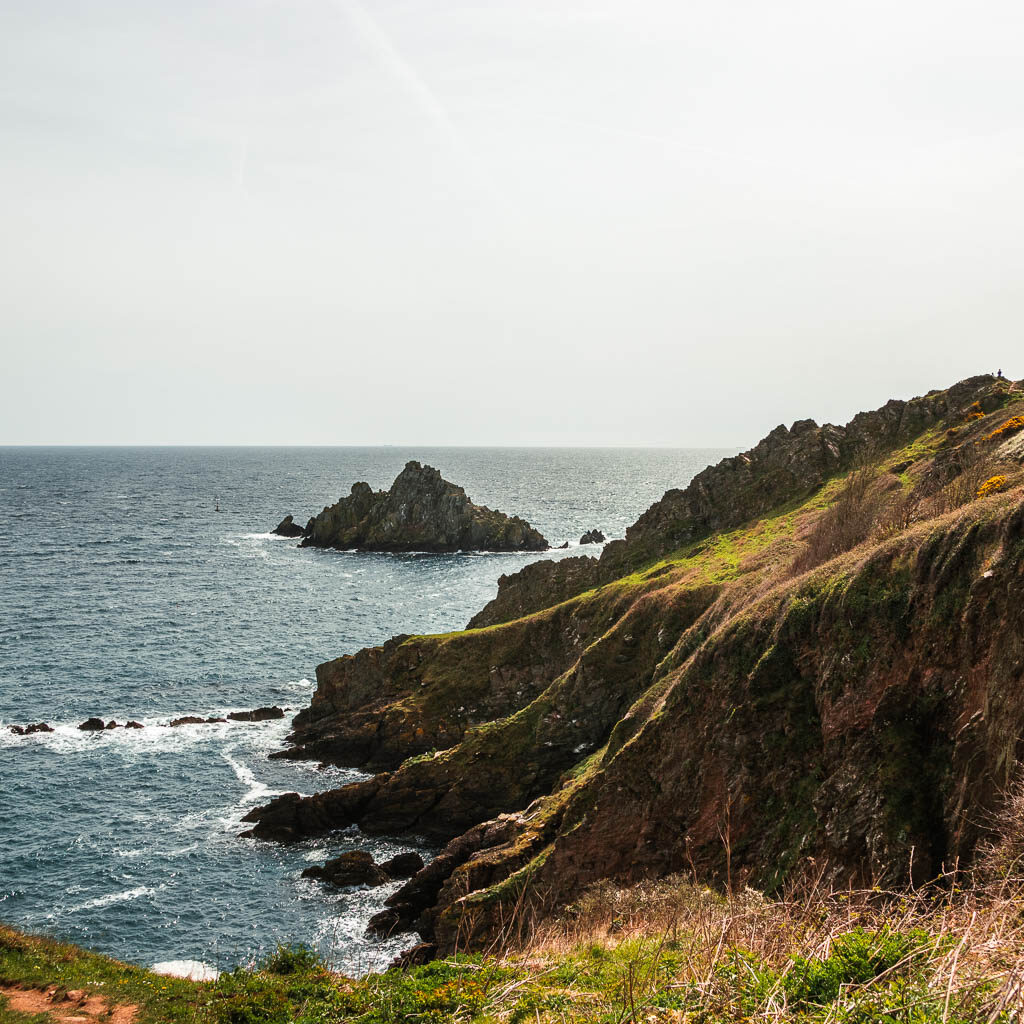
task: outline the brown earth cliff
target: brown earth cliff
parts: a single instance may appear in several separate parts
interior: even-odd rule
[[[1024,389],[985,375],[908,402],[891,402],[840,427],[804,421],[774,431],[752,450],[702,472],[683,490],[670,491],[598,558],[541,562],[503,580],[497,597],[462,633],[404,638],[320,666],[312,706],[297,717],[289,755],[369,768],[372,778],[309,798],[288,794],[249,814],[256,837],[286,841],[355,824],[368,832],[426,836],[448,845],[398,892],[374,924],[379,931],[414,928],[442,951],[489,941],[527,907],[540,914],[563,905],[599,878],[629,881],[685,870],[711,881],[776,889],[812,858],[829,881],[873,884],[926,881],[956,862],[967,864],[1018,765],[1024,726],[1024,443]]]

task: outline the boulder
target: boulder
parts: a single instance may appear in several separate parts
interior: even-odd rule
[[[371,887],[379,886],[390,880],[388,875],[374,860],[369,852],[356,850],[347,852],[326,862],[323,866],[313,866],[302,871],[302,877],[315,878],[337,887],[344,887],[364,885]]]
[[[144,728],[143,724],[136,721],[133,720],[126,722],[125,727],[127,729],[140,729]]]
[[[105,724],[100,718],[92,717],[79,725],[77,729],[84,731],[101,731],[105,729]]]
[[[311,519],[303,532],[301,545],[347,550],[449,552],[460,551],[541,551],[549,548],[546,539],[525,520],[473,503],[462,488],[442,478],[438,470],[411,460],[395,480],[390,490],[374,492],[366,482],[358,482],[352,486],[350,494]]]
[[[285,713],[281,707],[275,706],[265,707],[267,706],[248,711],[231,712],[227,716],[228,720],[235,721],[256,722],[283,718]]]
[[[293,516],[289,514],[271,531],[273,534],[290,538],[302,537],[306,532],[304,528],[294,522]]]
[[[401,879],[410,878],[424,867],[424,862],[421,856],[415,852],[408,852],[399,854],[379,864],[380,868],[392,879]]]
[[[105,726],[105,730],[111,730],[117,728],[118,724],[114,720],[110,720],[112,721],[107,722]]]
[[[435,959],[439,950],[435,943],[423,942],[403,951],[389,965],[389,970],[407,970],[412,967],[424,965]]]
[[[592,529],[581,536],[579,541],[580,545],[592,544],[605,542],[606,538],[604,534],[600,530]]]

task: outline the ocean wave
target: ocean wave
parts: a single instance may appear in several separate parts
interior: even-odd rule
[[[124,718],[118,719],[113,715],[98,715],[106,721],[117,719],[121,727],[110,730],[80,730],[77,723],[51,723],[53,731],[20,736],[9,731],[11,723],[0,721],[0,749],[35,746],[42,746],[58,754],[74,753],[97,748],[136,750],[154,752],[176,752],[204,743],[223,741],[243,730],[255,739],[259,750],[270,750],[280,745],[290,728],[288,717],[260,722],[238,722],[200,723],[171,727],[167,716],[145,716],[138,719],[145,728],[139,729],[124,728]],[[227,711],[223,710],[196,717],[226,717]]]
[[[221,973],[215,968],[200,961],[192,960],[172,960],[158,962],[152,965],[151,970],[154,974],[187,979],[194,981],[216,981]]]
[[[157,887],[141,886],[119,892],[110,893],[87,901],[83,903],[67,909],[64,913],[78,913],[86,910],[95,909],[119,903],[131,901],[147,895],[152,895],[165,886],[161,885]]]

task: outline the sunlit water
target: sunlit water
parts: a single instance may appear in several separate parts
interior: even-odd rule
[[[515,571],[537,555],[381,555],[304,550],[267,532],[288,511],[300,522],[361,480],[386,488],[410,457],[437,467],[478,502],[524,516],[557,545],[595,526],[615,538],[654,500],[727,452],[705,450],[327,449],[7,449],[0,453],[0,921],[75,941],[132,962],[198,959],[222,968],[250,961],[282,942],[306,942],[347,971],[378,969],[412,938],[406,935],[383,943],[363,937],[367,920],[396,886],[334,892],[299,877],[303,868],[349,848],[367,848],[380,858],[417,845],[362,836],[356,829],[288,848],[239,839],[242,814],[274,794],[291,790],[310,793],[361,777],[358,772],[267,760],[288,733],[288,721],[166,728],[169,719],[186,714],[210,715],[275,703],[297,710],[309,701],[316,663],[399,634],[459,629],[495,593],[498,575]],[[75,726],[89,716],[145,722],[144,730],[84,734]],[[43,720],[57,726],[53,733],[15,738],[6,726]]]

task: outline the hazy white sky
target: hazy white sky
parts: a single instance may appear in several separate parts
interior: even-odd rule
[[[431,0],[7,0],[0,8],[0,339],[0,443],[638,443],[747,446],[779,422],[806,416],[841,421],[856,411],[1000,366],[1018,376],[1024,293],[1024,7],[1018,2],[719,0],[494,0],[460,4]]]

